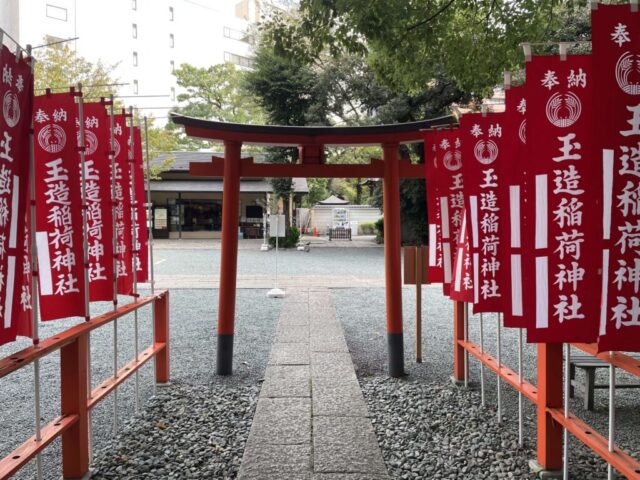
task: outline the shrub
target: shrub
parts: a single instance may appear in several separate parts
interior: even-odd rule
[[[372,235],[376,233],[376,227],[374,222],[365,222],[358,225],[358,233],[361,235]]]
[[[300,232],[298,228],[294,226],[286,229],[286,237],[279,237],[278,242],[279,248],[294,248],[297,246],[300,236]],[[275,247],[276,243],[276,237],[270,237],[269,242],[272,247]]]
[[[379,220],[375,222],[376,236],[376,240],[379,244],[384,242],[384,220],[385,219],[381,218]]]

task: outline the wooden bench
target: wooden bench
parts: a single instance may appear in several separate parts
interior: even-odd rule
[[[338,228],[331,228],[329,231],[329,241],[334,239],[339,240],[352,240],[351,235],[352,232],[350,228],[336,227]]]
[[[594,390],[597,388],[609,388],[609,384],[595,384],[595,378],[596,368],[609,368],[609,363],[590,355],[571,355],[570,362],[570,377],[571,381],[569,390],[571,399],[574,397],[575,387],[578,386],[583,388],[584,402],[584,408],[590,411],[594,410]],[[576,367],[585,370],[585,379],[583,385],[579,385],[575,378]],[[616,384],[616,389],[629,388],[640,388],[640,384]]]

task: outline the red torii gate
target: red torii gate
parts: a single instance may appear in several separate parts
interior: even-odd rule
[[[386,314],[389,372],[392,377],[404,375],[404,345],[403,338],[400,215],[400,178],[424,178],[424,165],[411,165],[408,159],[400,159],[398,152],[398,145],[423,142],[422,130],[449,123],[452,117],[442,117],[426,121],[387,125],[359,127],[318,127],[272,126],[237,124],[205,120],[172,114],[173,122],[184,126],[187,135],[209,140],[222,141],[225,149],[224,158],[213,157],[211,164],[190,163],[190,174],[198,176],[223,177],[222,231],[218,321],[217,372],[220,376],[232,374],[238,238],[238,208],[241,177],[369,178],[383,178],[385,284],[386,288]],[[381,145],[383,153],[383,160],[372,160],[370,164],[352,165],[329,165],[324,162],[324,148],[328,145],[370,146]],[[300,160],[298,164],[280,164],[254,163],[252,158],[241,158],[241,148],[243,144],[266,146],[295,147],[299,148]]]

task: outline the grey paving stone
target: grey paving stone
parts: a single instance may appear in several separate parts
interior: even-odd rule
[[[260,392],[260,397],[311,397],[311,385],[310,369],[308,365],[272,365],[267,367],[265,374],[265,379]]]
[[[247,443],[238,476],[238,480],[279,479],[284,478],[292,480],[296,479],[306,480],[311,477],[311,451],[310,444],[298,445],[274,445]]]
[[[352,391],[347,385],[342,388],[338,388],[332,391],[314,391],[313,398],[313,413],[314,417],[324,416],[343,417],[368,417],[369,413],[361,391]]]
[[[389,480],[388,475],[377,475],[368,473],[364,474],[357,473],[353,474],[331,473],[323,473],[319,474],[315,474],[312,476],[312,480]]]
[[[274,343],[268,363],[270,365],[309,365],[309,343]]]
[[[310,322],[308,316],[296,315],[291,315],[283,316],[281,315],[279,319],[278,326],[304,326],[308,327]]]
[[[311,337],[310,342],[310,347],[311,351],[316,352],[325,352],[348,353],[349,351],[348,347],[343,335],[338,336],[317,337]]]
[[[313,456],[314,473],[353,473],[372,474],[382,476],[387,474],[380,450],[369,418],[353,417],[314,417]]]
[[[249,437],[248,443],[253,443],[259,447],[268,444],[288,445],[297,444],[309,444],[311,435],[311,400],[307,398],[266,398],[260,397],[258,402]]]
[[[298,325],[284,325],[280,322],[277,328],[275,343],[303,343],[309,341],[309,327],[305,325],[300,326]]]
[[[355,371],[353,365],[351,355],[347,352],[311,352],[310,355],[311,369],[312,377],[324,377],[329,376],[338,377],[344,374]]]

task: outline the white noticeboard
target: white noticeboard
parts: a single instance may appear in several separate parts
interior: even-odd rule
[[[275,215],[271,214],[269,220],[269,235],[272,237],[285,237],[285,230],[286,224],[285,215]]]
[[[338,227],[342,227],[349,228],[349,213],[348,209],[344,208],[332,208],[332,219],[334,228]]]

